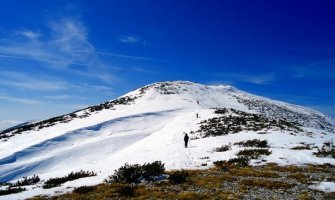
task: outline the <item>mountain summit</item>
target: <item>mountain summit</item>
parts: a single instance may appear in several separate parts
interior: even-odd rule
[[[335,130],[335,123],[334,119],[314,110],[254,95],[240,90],[234,87],[222,85],[214,86],[208,86],[186,81],[174,81],[154,83],[130,92],[116,99],[64,115],[41,121],[35,122],[0,132],[0,182],[14,180],[22,177],[37,174],[43,179],[61,176],[72,171],[87,170],[93,170],[99,172],[97,176],[89,178],[90,184],[99,183],[116,169],[125,163],[142,163],[160,160],[165,163],[167,169],[180,169],[185,168],[192,169],[209,167],[215,161],[233,159],[246,141],[265,140],[272,154],[256,159],[252,159],[250,163],[256,165],[272,162],[283,164],[330,163],[335,165],[335,160],[331,157],[318,157],[313,154],[326,143],[333,142]],[[185,132],[190,136],[189,148],[184,148],[183,139]],[[227,144],[230,150],[217,153],[216,149]],[[303,151],[293,150],[296,146],[305,146],[312,147]]]

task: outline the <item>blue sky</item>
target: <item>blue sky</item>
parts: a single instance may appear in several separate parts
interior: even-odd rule
[[[1,0],[0,8],[0,129],[26,120],[41,119],[69,112],[115,98],[129,91],[153,82],[165,80],[187,80],[207,84],[230,84],[240,89],[259,95],[313,108],[335,117],[335,11],[335,2],[331,0],[312,1],[308,0],[285,1],[249,0],[224,1],[220,0],[205,1],[195,0],[109,0],[89,1],[39,0],[29,1]]]

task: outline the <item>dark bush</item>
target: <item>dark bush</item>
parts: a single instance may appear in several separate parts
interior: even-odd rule
[[[116,170],[115,171],[113,175],[109,176],[109,180],[106,181],[110,183],[112,182],[121,183],[139,183],[142,177],[142,166],[137,164],[131,165],[130,166],[127,162],[125,165]]]
[[[135,191],[136,187],[134,186],[126,185],[123,185],[119,186],[117,189],[116,187],[116,192],[120,195],[126,197],[134,197],[135,195]]]
[[[182,170],[180,171],[176,171],[171,174],[170,174],[169,178],[168,178],[171,183],[176,184],[180,184],[186,182],[186,179],[189,175],[187,171]]]
[[[94,191],[96,188],[96,186],[82,186],[77,188],[76,188],[72,191],[75,193],[83,194],[86,193]]]
[[[244,167],[249,166],[250,159],[246,157],[236,157],[238,158],[234,158],[227,160],[229,161],[216,161],[215,160],[214,165],[222,169],[225,169],[230,166]]]
[[[244,149],[246,150],[242,150],[237,153],[237,156],[240,157],[244,157],[250,159],[257,159],[261,157],[263,155],[270,155],[272,152],[267,149]]]
[[[136,164],[132,165],[130,165],[127,163],[123,166],[116,170],[115,170],[114,174],[108,177],[105,181],[105,182],[110,183],[114,182],[119,183],[138,183],[142,181],[143,179],[147,181],[154,181],[156,177],[160,176],[164,173],[165,169],[164,164],[160,161],[156,161],[152,163],[146,163],[143,165]]]
[[[333,142],[324,142],[323,146],[320,148],[318,148],[318,152],[315,152],[314,155],[316,155],[318,157],[330,157],[335,158],[335,146]]]
[[[290,148],[292,150],[312,150],[313,148],[313,146],[309,144],[305,144],[307,145],[297,146]]]
[[[19,193],[26,190],[25,188],[18,187],[16,188],[8,188],[5,190],[0,190],[0,196],[12,194],[17,193]]]
[[[164,164],[160,161],[156,161],[152,163],[145,163],[142,167],[142,175],[145,180],[149,181],[153,181],[155,177],[160,176],[164,173],[165,169]]]
[[[223,145],[223,146],[216,148],[215,149],[216,152],[223,152],[227,151],[231,149],[231,145]]]
[[[44,189],[51,188],[59,186],[64,183],[70,181],[75,180],[81,178],[93,176],[96,176],[96,173],[92,171],[84,171],[82,170],[78,172],[72,172],[69,174],[63,177],[51,178],[46,181],[43,186]]]
[[[239,142],[233,144],[236,145],[237,145],[245,147],[252,147],[267,148],[269,147],[268,142],[269,141],[265,140],[254,139],[252,140],[243,141]]]
[[[29,185],[33,185],[39,182],[40,180],[39,176],[34,175],[33,177],[23,177],[23,179],[21,180],[16,181],[18,182],[12,183],[9,185],[12,187],[25,186]]]
[[[6,186],[11,185],[11,183],[5,182],[0,182],[0,186]]]

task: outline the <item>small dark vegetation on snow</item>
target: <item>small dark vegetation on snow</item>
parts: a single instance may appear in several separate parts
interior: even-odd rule
[[[238,157],[236,158],[232,158],[227,161],[226,160],[220,161],[215,161],[214,164],[216,166],[219,168],[224,170],[225,169],[228,167],[233,166],[240,167],[244,167],[249,166],[250,160],[249,158],[245,157]]]
[[[333,142],[325,142],[321,148],[318,148],[318,151],[313,154],[317,156],[318,157],[330,157],[335,158],[335,146]]]
[[[22,188],[21,186],[23,186],[34,185],[40,181],[40,178],[37,176],[35,175],[31,177],[23,177],[22,179],[12,183],[8,182],[4,183],[0,183],[0,186],[7,186],[7,188],[2,190],[0,190],[0,196],[3,195],[7,195],[15,193],[19,193],[26,190],[26,188]]]
[[[51,178],[46,181],[43,186],[44,189],[53,188],[53,187],[57,187],[66,182],[71,181],[82,178],[87,177],[96,176],[96,173],[92,171],[84,171],[82,170],[78,172],[72,172],[69,174],[63,177]]]
[[[234,143],[234,145],[238,145],[242,147],[253,147],[264,148],[268,148],[269,146],[268,141],[266,140],[253,139],[253,140],[242,141],[240,142]]]
[[[224,145],[220,147],[214,149],[214,151],[219,152],[223,152],[231,150],[231,146],[229,143],[228,145]]]
[[[116,170],[115,171],[113,175],[109,176],[106,182],[110,183],[114,182],[119,183],[138,183],[141,181],[142,175],[142,166],[138,164],[130,165],[127,162],[125,165]]]
[[[237,156],[240,157],[244,157],[250,159],[257,159],[264,155],[268,156],[269,155],[272,153],[270,150],[266,149],[244,149],[246,150],[242,150],[237,153]]]
[[[30,185],[34,185],[40,181],[40,180],[39,176],[35,175],[31,177],[23,177],[23,179],[21,180],[19,180],[13,183],[10,183],[10,186],[13,187],[25,186]]]
[[[236,158],[232,158],[228,160],[217,161],[213,162],[215,166],[223,170],[225,170],[229,167],[245,167],[249,166],[251,158],[252,159],[257,159],[261,157],[263,155],[270,155],[272,152],[267,149],[247,149],[239,151],[236,155],[238,156]]]
[[[156,161],[152,163],[146,163],[143,165],[142,166],[142,174],[143,178],[147,181],[154,181],[154,178],[160,176],[164,173],[165,169],[165,168],[164,164],[160,161]]]
[[[25,188],[17,187],[13,188],[9,187],[8,188],[4,190],[0,190],[0,196],[12,194],[17,193],[19,193],[26,190]]]
[[[126,164],[115,171],[113,175],[109,176],[105,181],[105,182],[110,183],[114,182],[119,183],[138,183],[142,181],[143,180],[150,181],[154,181],[155,179],[163,174],[165,170],[164,164],[160,161],[156,161],[152,163],[146,163],[143,165],[136,164],[132,165]]]
[[[291,131],[296,132],[302,131],[300,124],[286,121],[281,119],[271,119],[265,116],[260,114],[250,113],[245,112],[234,109],[220,108],[215,108],[214,113],[218,114],[218,117],[211,118],[200,122],[200,129],[196,131],[204,137],[214,136],[218,136],[237,133],[243,131],[261,131],[265,132],[271,129],[287,130]]]
[[[290,148],[292,150],[312,150],[314,148],[313,144],[307,144],[302,142],[301,145]]]
[[[0,182],[0,186],[9,186],[10,184],[11,183],[5,182]]]
[[[75,193],[83,194],[91,192],[95,190],[97,186],[83,186],[76,188],[72,191]]]
[[[171,173],[168,179],[172,184],[178,184],[185,183],[187,178],[189,175],[190,174],[186,171],[182,170],[178,171],[175,171]]]
[[[287,122],[290,124],[286,124],[291,128],[295,129],[300,126],[316,128],[330,132],[334,132],[335,130],[334,126],[326,120],[326,118],[319,115],[315,113],[311,114],[307,114],[300,112],[294,111],[284,106],[277,105],[272,103],[261,100],[253,99],[246,99],[235,96],[239,102],[247,106],[251,110],[256,110],[261,113],[266,113],[270,118],[275,119],[282,119],[283,122]],[[282,124],[285,126],[285,123]]]

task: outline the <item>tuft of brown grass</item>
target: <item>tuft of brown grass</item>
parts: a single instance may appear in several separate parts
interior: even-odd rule
[[[289,189],[295,186],[295,185],[279,181],[275,181],[264,179],[243,179],[245,180],[241,180],[240,183],[241,184],[248,187],[252,186],[257,187],[261,187],[271,189]]]
[[[310,194],[306,191],[305,191],[301,193],[300,194],[298,198],[300,200],[314,200],[314,198],[310,196]]]
[[[258,171],[248,167],[249,168],[244,168],[236,169],[236,168],[231,170],[230,173],[235,176],[252,177],[261,177],[274,178],[278,178],[279,176],[278,174],[273,172],[264,170],[265,171]]]
[[[295,173],[302,172],[304,168],[296,166],[292,165],[288,166],[280,166],[276,164],[272,163],[268,163],[264,168],[265,170],[281,172],[291,173]]]
[[[293,173],[288,175],[287,177],[293,179],[294,179],[301,183],[308,183],[309,181],[306,175],[302,173],[298,172],[300,173]]]
[[[191,192],[185,191],[187,192],[181,192],[177,197],[177,199],[182,200],[193,200],[195,199],[200,200],[205,199],[203,200],[208,199],[211,197],[209,195],[197,193],[195,192]]]

